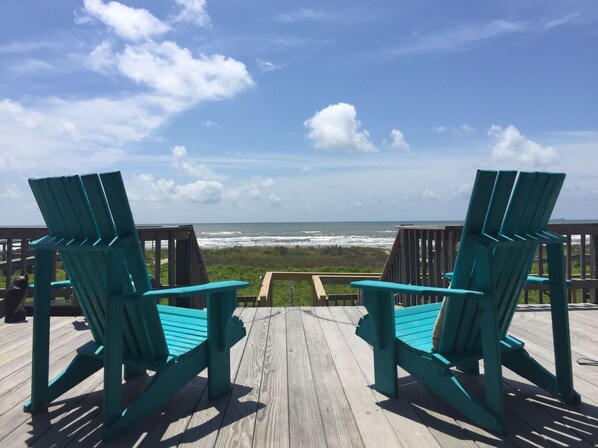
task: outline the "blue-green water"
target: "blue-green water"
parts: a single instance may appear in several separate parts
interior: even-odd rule
[[[396,236],[396,226],[404,223],[398,222],[318,222],[296,223],[252,223],[230,224],[194,224],[195,230],[200,247],[211,248],[221,248],[239,246],[285,246],[289,247],[298,246],[349,246],[391,248]]]

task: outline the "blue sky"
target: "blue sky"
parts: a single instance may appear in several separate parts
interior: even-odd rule
[[[598,9],[595,1],[397,2],[319,1],[315,2],[174,0],[141,2],[3,0],[0,6],[0,196],[3,206],[0,225],[42,223],[26,182],[29,177],[121,170],[137,223],[374,220],[462,220],[477,168],[564,171],[568,176],[554,218],[598,218]]]

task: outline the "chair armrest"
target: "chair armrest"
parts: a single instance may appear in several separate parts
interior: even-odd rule
[[[483,292],[478,291],[433,287],[413,285],[367,280],[363,280],[350,283],[352,287],[391,293],[400,293],[420,295],[429,295],[467,299],[474,298],[482,298],[486,296]]]
[[[51,282],[50,287],[51,289],[66,288],[72,287],[71,281],[69,280],[65,280],[61,281]],[[27,286],[29,290],[34,290],[35,288],[35,284],[31,284]]]
[[[164,298],[172,298],[183,297],[193,295],[200,295],[224,292],[245,288],[250,285],[248,282],[240,281],[222,281],[220,282],[207,283],[205,284],[181,287],[153,290],[142,294],[142,298],[149,298],[153,299]],[[138,295],[132,294],[134,296]]]
[[[531,284],[537,284],[544,285],[548,286],[550,283],[550,279],[547,277],[541,277],[529,275],[527,278],[526,283]],[[571,286],[572,282],[572,281],[568,279],[564,281],[569,288]]]

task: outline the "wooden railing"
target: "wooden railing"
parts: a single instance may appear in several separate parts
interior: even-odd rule
[[[177,286],[184,286],[207,283],[209,279],[197,240],[193,225],[181,225],[179,226],[138,226],[137,229],[139,237],[145,252],[154,251],[154,261],[153,272],[149,273],[155,279],[161,279],[160,283],[156,283],[153,287],[165,288]],[[184,307],[197,308],[206,308],[205,296],[196,296],[186,298],[170,300],[170,304]],[[166,278],[160,275],[163,264],[168,264]]]
[[[260,290],[257,299],[259,306],[273,306],[273,281],[288,281],[292,282],[303,281],[311,282],[312,298],[312,306],[327,306],[331,304],[355,305],[359,304],[359,298],[357,293],[345,295],[335,294],[327,294],[324,284],[348,285],[353,281],[359,280],[380,279],[380,273],[352,273],[330,272],[323,272],[267,271],[263,277]]]
[[[425,225],[400,225],[398,229],[397,237],[383,271],[381,280],[420,285],[447,287],[449,282],[443,274],[452,271],[455,260],[462,229],[460,225],[429,226]],[[584,223],[550,223],[548,229],[565,236],[566,242],[564,252],[567,278],[571,280],[571,285],[568,291],[568,302],[597,303],[598,291],[598,222]],[[549,300],[547,291],[536,285],[526,285],[521,299],[522,303],[538,302],[543,304]],[[431,296],[417,297],[413,295],[399,294],[396,298],[396,302],[406,306],[440,300]],[[532,271],[538,275],[545,276],[546,249],[541,245],[537,253]]]
[[[138,226],[137,230],[148,260],[153,260],[148,264],[155,288],[163,288],[208,283],[208,277],[192,224],[179,226]],[[15,276],[33,272],[34,260],[34,251],[28,247],[30,242],[47,234],[46,227],[0,227],[0,316],[4,316],[3,299]],[[52,314],[69,314],[78,312],[78,303],[70,287],[53,291]],[[198,308],[205,308],[205,297],[199,296],[178,299],[170,302],[178,306]],[[56,273],[61,264],[59,257],[54,257],[53,281],[56,279]],[[162,276],[162,266],[166,266],[166,274]]]

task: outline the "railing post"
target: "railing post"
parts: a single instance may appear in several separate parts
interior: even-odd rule
[[[598,279],[598,235],[592,234],[590,237],[590,277],[594,279]],[[598,286],[590,289],[590,302],[594,304],[598,304]]]

